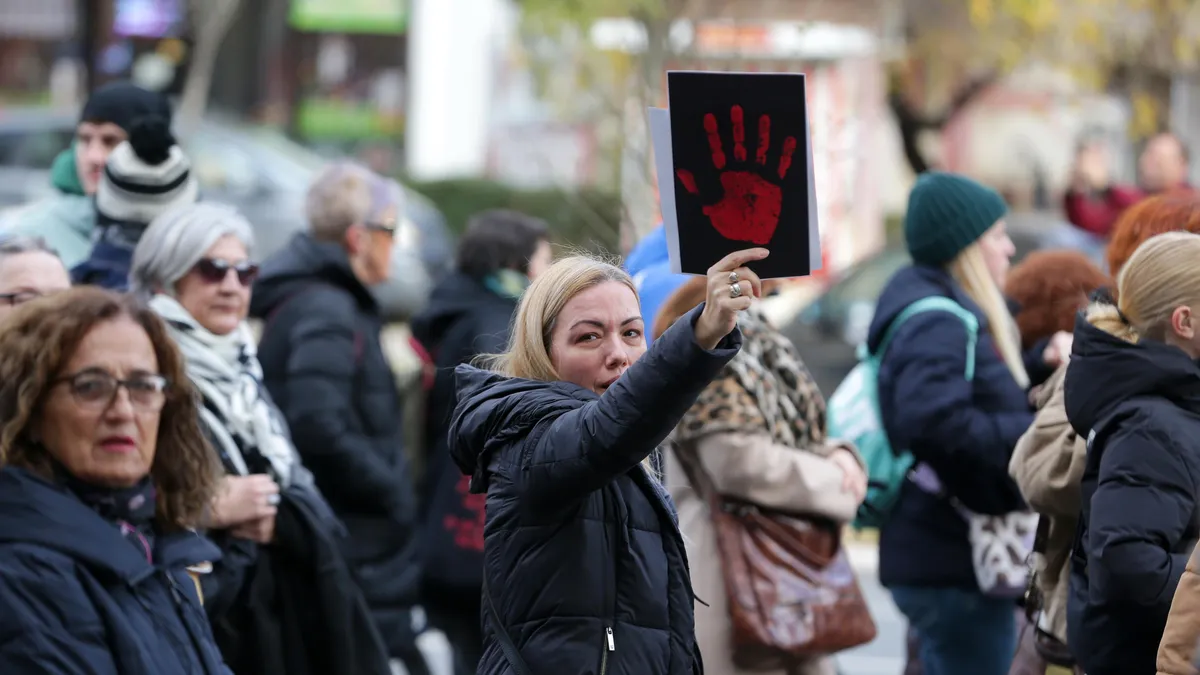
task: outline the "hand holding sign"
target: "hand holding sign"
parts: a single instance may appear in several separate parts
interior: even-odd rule
[[[722,171],[719,179],[725,194],[718,203],[703,206],[703,212],[722,236],[728,239],[764,245],[770,242],[778,224],[782,206],[782,190],[767,170],[770,141],[771,120],[768,114],[761,115],[758,122],[758,139],[755,160],[758,167],[747,167],[735,170],[726,170],[727,161],[716,117],[713,113],[708,113],[703,120],[714,167]],[[745,144],[744,112],[740,104],[731,107],[732,132],[734,143],[734,161],[743,164],[747,163],[747,150]],[[775,174],[780,182],[787,176],[797,144],[795,136],[788,136],[784,142]],[[677,175],[689,194],[700,195],[694,175],[687,169],[677,169]]]

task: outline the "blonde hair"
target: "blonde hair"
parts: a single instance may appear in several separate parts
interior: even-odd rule
[[[636,288],[629,274],[615,265],[583,255],[574,255],[557,261],[538,276],[522,295],[515,315],[511,339],[507,352],[486,358],[484,362],[493,370],[511,377],[551,382],[559,380],[559,376],[551,361],[551,336],[558,318],[566,304],[578,294],[607,282],[623,283],[637,297]]]
[[[551,358],[552,335],[558,319],[565,305],[578,294],[608,282],[617,282],[627,287],[637,299],[637,289],[629,274],[616,265],[584,255],[574,255],[557,261],[538,276],[522,295],[515,315],[512,333],[508,350],[502,354],[482,357],[480,363],[494,371],[510,377],[550,382],[560,380]],[[648,455],[641,463],[650,477],[656,477]]]
[[[1178,307],[1200,301],[1200,274],[1196,274],[1196,262],[1200,257],[1200,235],[1179,231],[1157,235],[1146,240],[1132,254],[1122,268],[1117,278],[1118,300],[1116,305],[1099,302],[1092,303],[1088,308],[1086,318],[1090,324],[1120,339],[1135,343],[1144,338],[1164,340],[1174,311]]]
[[[950,274],[963,289],[969,298],[978,305],[986,318],[996,347],[1014,379],[1023,388],[1029,387],[1030,380],[1025,368],[1018,328],[999,287],[989,272],[980,244],[977,240],[949,263],[947,268]]]

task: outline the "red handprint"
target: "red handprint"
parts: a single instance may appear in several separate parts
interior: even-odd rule
[[[782,189],[757,172],[746,170],[725,170],[727,162],[715,115],[709,112],[704,118],[704,125],[715,168],[722,171],[719,178],[725,194],[718,203],[703,206],[702,210],[717,231],[727,239],[764,245],[770,242],[778,224],[782,203]],[[730,109],[734,144],[734,161],[743,163],[748,160],[745,144],[744,111],[740,105],[735,105]],[[771,118],[765,114],[759,117],[756,164],[766,167],[770,140]],[[784,141],[776,175],[781,181],[787,176],[797,144],[796,137],[788,136]],[[688,192],[698,195],[699,191],[692,172],[679,168],[676,175]]]

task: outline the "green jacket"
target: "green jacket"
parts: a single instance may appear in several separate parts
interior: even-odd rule
[[[76,169],[73,146],[57,156],[51,168],[51,181],[59,194],[18,209],[6,216],[4,223],[0,223],[0,229],[19,234],[41,237],[58,252],[68,269],[83,261],[88,255],[92,246],[92,236],[95,225],[95,212],[92,198],[85,194]]]

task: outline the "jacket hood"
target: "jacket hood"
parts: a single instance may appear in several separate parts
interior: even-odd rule
[[[489,305],[506,304],[510,309],[516,306],[516,301],[496,294],[474,279],[460,272],[454,272],[435,287],[424,312],[412,321],[412,330],[415,337],[424,345],[440,345],[446,333],[462,316],[471,313]]]
[[[983,313],[946,271],[940,268],[921,265],[913,265],[901,269],[889,280],[876,305],[875,313],[868,332],[867,344],[872,353],[876,350],[888,328],[900,312],[913,303],[926,297],[941,296],[947,297],[975,314],[979,321],[979,329],[981,333],[987,329],[987,320]]]
[[[1069,421],[1079,435],[1086,438],[1099,422],[1131,398],[1145,396],[1164,398],[1181,407],[1200,412],[1200,366],[1180,349],[1163,343],[1146,340],[1133,345],[1091,325],[1081,311],[1076,321],[1071,359],[1067,368],[1064,389],[1065,406]]]
[[[632,277],[654,265],[669,261],[669,246],[664,225],[661,223],[637,243],[626,258],[624,266],[627,271]]]
[[[466,365],[460,365],[455,369],[458,403],[452,419],[448,435],[450,455],[464,474],[472,476],[473,486],[479,485],[490,453],[512,439],[525,435],[538,421],[549,415],[580,407],[587,402],[599,398],[596,394],[576,385],[564,382],[546,382],[510,377]]]
[[[151,575],[155,570],[138,551],[124,539],[116,527],[101,517],[68,490],[22,469],[7,467],[0,470],[0,542],[34,544],[58,551],[98,571],[105,571],[130,583],[135,583]],[[208,540],[193,532],[182,532],[156,538],[154,548],[158,565],[170,568],[189,566],[219,560],[221,551]]]
[[[74,145],[58,154],[52,164],[50,175],[52,185],[61,192],[67,194],[81,196],[86,194],[76,166]]]
[[[303,288],[319,283],[329,284],[346,290],[355,298],[361,308],[370,313],[378,313],[378,305],[374,296],[353,273],[346,250],[336,244],[316,241],[304,232],[295,235],[287,245],[264,263],[253,290],[250,309],[251,316],[262,319]]]

